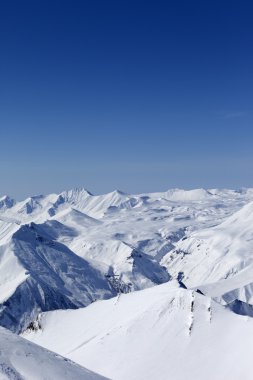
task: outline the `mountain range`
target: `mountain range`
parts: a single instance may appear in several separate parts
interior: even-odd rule
[[[103,195],[93,195],[85,189],[75,189],[58,194],[40,195],[17,201],[7,196],[0,197],[0,311],[1,341],[9,347],[19,345],[22,352],[28,349],[42,357],[52,356],[48,349],[67,358],[66,380],[68,371],[81,371],[83,366],[94,372],[79,375],[84,379],[102,376],[113,379],[169,379],[182,380],[188,372],[191,378],[198,379],[223,380],[227,378],[234,380],[249,379],[251,343],[249,337],[253,321],[253,189],[230,190],[226,189],[200,189],[190,190],[174,189],[163,192],[132,195],[117,190]],[[32,362],[23,370],[9,364],[6,354],[0,357],[0,378],[34,380],[28,369]],[[69,359],[81,365],[76,367]],[[235,360],[241,362],[235,368]],[[214,365],[218,370],[212,372]],[[21,334],[26,340],[16,335]],[[28,343],[27,339],[37,344]]]

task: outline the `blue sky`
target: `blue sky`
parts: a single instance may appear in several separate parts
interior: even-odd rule
[[[0,161],[0,194],[6,193],[21,198],[29,194],[46,193],[82,185],[96,194],[119,188],[127,192],[160,191],[173,187],[234,187],[253,186],[253,124],[252,106],[253,96],[253,42],[253,1],[213,0],[171,1],[107,0],[81,1],[71,0],[13,1],[0,3],[0,122],[1,138]]]

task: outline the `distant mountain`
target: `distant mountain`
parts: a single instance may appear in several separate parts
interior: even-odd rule
[[[0,210],[5,210],[11,208],[15,205],[15,200],[11,198],[8,196],[2,196],[4,197],[0,197]]]

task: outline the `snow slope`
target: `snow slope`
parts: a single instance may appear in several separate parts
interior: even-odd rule
[[[92,370],[116,380],[152,380],[156,378],[160,380],[183,380],[187,379],[202,380],[222,380],[226,379],[235,380],[252,380],[253,319],[236,315],[213,301],[209,298],[193,291],[180,288],[174,281],[155,287],[128,294],[122,294],[116,298],[105,301],[98,301],[84,309],[69,311],[56,311],[42,314],[37,322],[38,330],[27,330],[23,337],[63,355]]]
[[[74,380],[101,380],[105,378],[83,368],[74,363],[69,360],[29,342],[22,338],[17,336],[5,329],[0,328],[0,380]]]

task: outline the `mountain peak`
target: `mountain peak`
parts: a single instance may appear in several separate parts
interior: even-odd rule
[[[0,209],[7,209],[13,207],[15,205],[16,201],[12,198],[7,195],[3,195],[5,196],[0,197]]]

